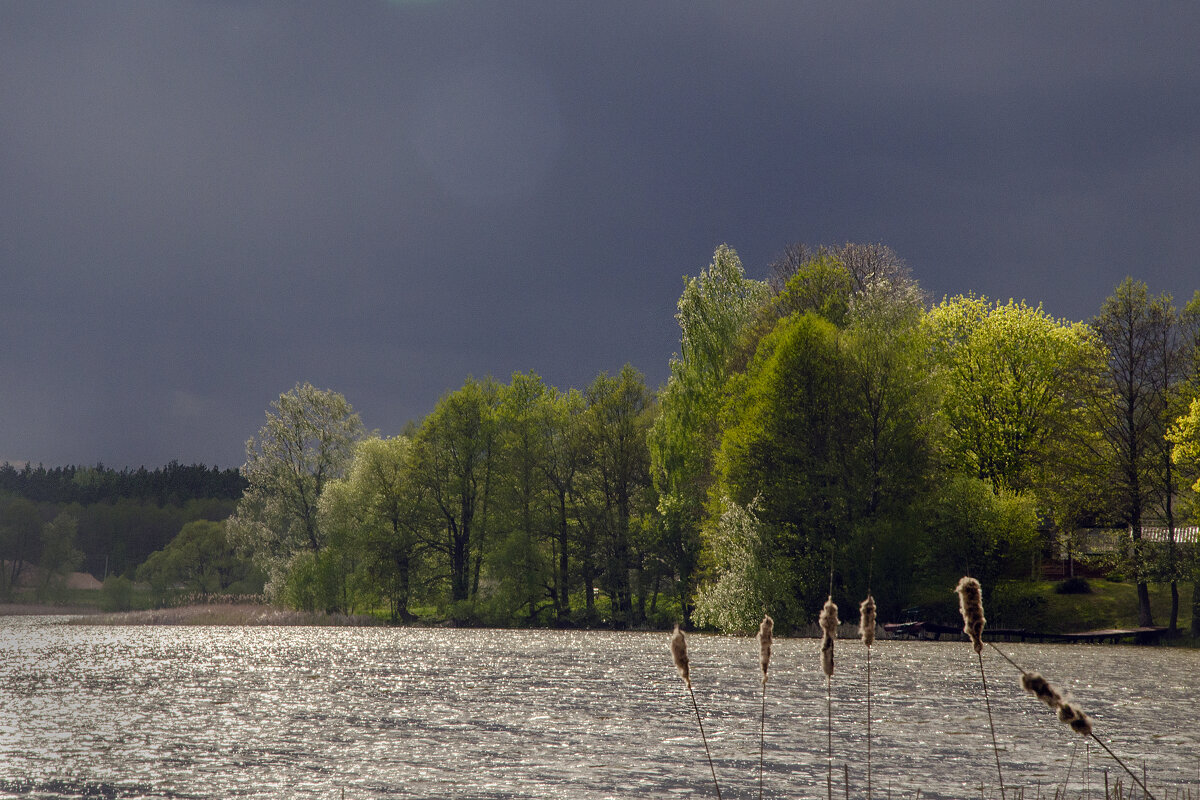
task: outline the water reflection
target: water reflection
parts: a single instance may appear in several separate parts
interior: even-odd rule
[[[666,649],[666,634],[319,628],[72,627],[42,618],[0,618],[0,796],[157,798],[294,797],[358,797],[593,798],[713,796],[693,714]],[[883,641],[876,644],[872,661],[875,796],[975,797],[998,788],[974,652],[966,645]],[[1196,690],[1200,654],[1175,649],[1004,644],[1014,658],[1064,686],[1096,718],[1098,735],[1140,767],[1144,759],[1153,784],[1200,788]],[[767,697],[767,796],[824,796],[826,776],[825,686],[815,640],[777,640]],[[749,639],[691,636],[692,675],[726,797],[757,794],[759,682],[756,644]],[[1114,780],[1116,767],[1020,691],[1013,669],[992,655],[987,662],[1006,784],[1044,787],[1063,781],[1077,744],[1071,792],[1101,785],[1105,766]],[[865,796],[863,649],[856,641],[841,641],[833,686],[836,775],[849,765],[852,796]]]

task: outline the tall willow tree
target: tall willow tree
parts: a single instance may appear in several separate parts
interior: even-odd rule
[[[229,538],[251,554],[270,577],[269,591],[280,590],[294,556],[301,553],[319,554],[328,541],[319,517],[319,500],[328,482],[343,476],[353,456],[354,443],[364,434],[361,421],[343,395],[304,383],[281,395],[268,412],[265,426],[246,444],[247,460],[241,471],[249,484],[228,527]]]
[[[712,481],[712,458],[719,442],[720,428],[719,418],[729,371],[729,361],[745,331],[767,301],[769,292],[765,284],[746,278],[736,252],[724,244],[716,249],[712,263],[698,276],[687,280],[675,314],[681,329],[681,354],[671,360],[671,374],[660,396],[660,414],[650,432],[651,473],[658,495],[665,542],[677,575],[677,590],[685,625],[690,623],[700,547],[700,530],[708,489]]]

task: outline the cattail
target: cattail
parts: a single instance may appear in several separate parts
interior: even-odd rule
[[[688,690],[696,717],[707,759],[709,764],[718,800],[721,800],[721,794],[710,751],[708,746],[698,705],[690,680],[688,655],[685,635],[677,623],[669,640],[669,645],[675,665]]]
[[[867,715],[866,758],[867,796],[868,800],[871,796],[871,731],[872,727],[871,710],[871,647],[874,641],[876,620],[876,606],[872,595],[869,592],[867,597],[860,605],[860,614],[859,633],[864,644],[867,648],[866,661],[866,707]]]
[[[1064,704],[1064,698],[1053,685],[1046,681],[1044,677],[1036,672],[1022,673],[1021,682],[1024,689],[1053,709],[1058,709]]]
[[[873,644],[875,635],[876,615],[876,606],[872,596],[868,595],[866,599],[860,604],[860,615],[859,632],[864,645],[870,648]]]
[[[762,702],[760,716],[760,768],[759,772],[760,800],[763,796],[765,736],[765,710],[768,670],[772,647],[773,635],[773,619],[768,615],[764,615],[757,636],[760,648],[760,665],[762,673]]]
[[[688,654],[685,636],[679,625],[676,625],[670,638],[669,643],[675,666],[687,687],[691,689]]]
[[[983,608],[981,587],[977,579],[969,577],[963,577],[954,590],[958,593],[960,600],[960,609],[964,622],[964,631],[971,639],[976,653],[981,653],[983,648],[982,634],[986,621]]]
[[[1058,716],[1061,722],[1070,726],[1073,730],[1082,735],[1087,736],[1092,734],[1092,721],[1089,716],[1071,702],[1063,701],[1058,707]]]
[[[762,681],[765,685],[768,675],[768,669],[771,655],[773,636],[773,619],[768,615],[764,615],[757,636],[760,648],[760,665],[762,673]]]
[[[986,621],[984,616],[981,587],[977,579],[963,576],[955,588],[960,600],[960,611],[964,621],[964,631],[970,638],[978,658],[981,681],[996,763],[1001,795],[1002,799],[1005,794],[999,751],[987,687],[986,676],[982,657],[983,643],[982,634]]]
[[[822,668],[826,676],[832,676],[834,669],[833,655],[834,644],[837,634],[839,622],[838,615],[838,608],[830,596],[825,603],[819,616],[819,623],[823,633],[821,650],[822,654]]]

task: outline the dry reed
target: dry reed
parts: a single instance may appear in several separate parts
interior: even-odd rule
[[[867,598],[860,604],[860,614],[859,631],[861,639],[867,649],[866,664],[866,709],[867,713],[866,754],[867,800],[871,800],[872,777],[871,762],[871,739],[872,727],[871,704],[871,649],[874,642],[876,619],[876,606],[872,595],[868,594]]]
[[[833,763],[832,742],[832,717],[831,680],[834,670],[834,642],[837,636],[839,623],[837,606],[830,595],[825,603],[819,616],[819,623],[822,630],[822,642],[821,647],[822,669],[826,677],[827,699],[827,743],[828,759],[827,792],[828,800],[832,800],[832,767]]]
[[[675,666],[688,689],[691,690],[689,661],[685,636],[679,625],[676,625],[669,641],[669,645]]]
[[[757,637],[760,648],[760,666],[762,674],[762,683],[766,684],[768,677],[768,671],[772,648],[773,638],[773,620],[769,615],[765,615],[761,623]]]
[[[1145,778],[1140,779],[1094,732],[1092,719],[1081,709],[1068,699],[1039,673],[1027,671],[1001,650],[993,643],[987,642],[997,653],[1021,673],[1021,684],[1024,689],[1055,711],[1059,720],[1081,735],[1090,737],[1125,771],[1142,790],[1146,798],[1153,799],[1146,786]]]
[[[981,586],[976,578],[962,577],[955,590],[960,600],[960,610],[964,623],[964,633],[970,637],[976,653],[981,653],[983,648],[982,634],[986,623],[983,607]]]
[[[873,645],[875,636],[876,618],[876,605],[872,595],[868,594],[867,598],[860,604],[860,617],[859,630],[860,636],[865,646],[869,648]]]
[[[822,669],[827,678],[832,676],[834,669],[834,642],[837,636],[839,623],[838,614],[838,608],[830,596],[825,603],[819,617],[819,623],[822,630],[822,642],[821,646],[822,662]]]
[[[762,674],[762,700],[760,718],[760,768],[759,772],[760,800],[762,800],[764,789],[764,766],[765,734],[765,696],[769,665],[772,649],[774,620],[768,615],[764,615],[757,635],[760,651],[760,666]]]
[[[978,663],[995,758],[1002,800],[1005,796],[1005,791],[998,747],[982,657],[983,643],[982,635],[986,622],[983,606],[981,585],[975,578],[964,576],[954,588],[960,599],[960,610],[964,623],[964,633],[969,636],[978,658]]]
[[[674,664],[686,686],[691,699],[711,773],[718,800],[721,800],[721,794],[711,754],[704,731],[701,717],[690,678],[690,666],[685,635],[679,625],[676,625],[669,641],[669,648],[673,658]]]

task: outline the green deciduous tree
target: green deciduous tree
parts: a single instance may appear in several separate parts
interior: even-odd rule
[[[505,618],[534,623],[543,610],[554,609],[558,597],[551,546],[555,541],[555,511],[546,469],[552,443],[547,426],[547,408],[552,392],[535,373],[512,375],[511,384],[501,389],[497,409],[498,439],[498,478],[496,485],[498,523],[504,531],[493,556],[494,576],[498,585],[495,601],[498,610]]]
[[[10,598],[25,568],[34,562],[40,543],[40,538],[43,522],[37,507],[32,501],[19,497],[7,497],[0,501],[0,597]]]
[[[1200,495],[1200,394],[1191,400],[1186,413],[1180,416],[1168,435],[1168,439],[1173,446],[1172,453],[1173,461],[1185,475],[1194,482],[1191,487],[1193,504],[1193,518],[1200,523],[1200,503],[1197,499]],[[1192,552],[1192,568],[1193,590],[1191,634],[1200,637],[1200,553]]]
[[[613,624],[620,627],[644,620],[647,595],[645,563],[649,525],[647,517],[654,504],[649,472],[648,432],[653,420],[652,400],[641,374],[628,364],[615,376],[600,374],[586,390],[587,410],[584,421],[588,464],[581,479],[584,508],[581,516],[603,558],[603,585],[612,602]]]
[[[374,594],[387,602],[392,621],[412,620],[409,608],[413,585],[421,567],[423,548],[420,535],[426,516],[424,486],[415,474],[415,450],[411,440],[403,435],[390,438],[369,437],[358,442],[346,477],[329,483],[320,501],[323,523],[332,533],[336,546],[358,552],[364,573],[355,584],[364,595]]]
[[[1091,404],[1096,426],[1103,438],[1102,453],[1113,489],[1113,516],[1128,526],[1132,537],[1132,567],[1136,577],[1140,625],[1153,626],[1147,581],[1156,577],[1141,533],[1145,519],[1163,493],[1166,439],[1165,418],[1168,404],[1163,377],[1163,340],[1173,324],[1169,298],[1151,298],[1145,284],[1127,277],[1104,303],[1093,324],[1108,354],[1105,382]]]
[[[256,593],[262,589],[262,575],[250,561],[238,555],[235,547],[227,540],[224,523],[201,520],[186,523],[166,547],[151,554],[137,570],[137,580],[149,583],[161,602],[177,591],[202,595],[225,592],[244,593]]]
[[[496,458],[496,408],[499,392],[494,382],[469,379],[462,388],[444,396],[422,424],[416,437],[416,474],[427,490],[432,516],[438,521],[427,534],[426,545],[441,556],[441,565],[449,585],[451,603],[460,604],[475,597],[479,587],[479,577],[487,539],[493,474]]]
[[[715,582],[706,591],[706,618],[713,618],[712,598],[730,594],[712,589],[728,585],[730,570],[762,580],[772,593],[795,599],[772,610],[785,626],[802,623],[828,590],[831,567],[838,587],[864,592],[871,577],[898,608],[910,586],[918,521],[916,510],[931,484],[935,397],[925,357],[920,296],[915,289],[880,283],[847,296],[844,310],[832,315],[840,326],[823,313],[829,303],[808,302],[806,312],[787,315],[760,341],[746,372],[731,379],[717,464],[719,502],[707,517],[706,542]],[[748,529],[731,523],[733,511],[754,503],[755,529],[761,532],[761,555],[750,570],[721,561],[723,531]]]
[[[42,580],[37,592],[42,599],[60,594],[67,577],[81,565],[84,554],[76,547],[77,519],[72,515],[62,511],[51,521],[43,526],[41,534],[42,547],[39,565],[42,571]]]
[[[553,596],[558,623],[565,624],[569,619],[572,611],[570,597],[572,587],[578,583],[571,568],[571,553],[579,561],[578,531],[579,477],[586,461],[584,419],[586,403],[581,393],[576,390],[561,392],[551,388],[541,407],[540,423],[544,440],[543,458],[539,466],[547,484],[553,531],[551,553],[555,568]],[[588,618],[594,617],[594,598],[590,590],[586,593],[585,604]]]
[[[800,608],[817,608],[816,600],[827,583],[834,541],[847,534],[846,496],[842,490],[841,437],[847,423],[847,408],[841,397],[842,371],[837,328],[828,321],[812,313],[784,318],[761,343],[747,372],[738,378],[731,394],[728,424],[724,432],[717,461],[721,493],[739,507],[756,504],[756,518],[767,528],[766,552],[773,574],[785,577],[789,594],[798,599]],[[784,625],[800,623],[800,619],[783,619]],[[712,521],[717,522],[725,509],[720,508]]]
[[[1030,559],[1038,550],[1036,511],[1032,497],[1003,489],[997,492],[988,480],[968,475],[947,475],[924,505],[922,512],[923,521],[922,565],[924,573],[939,576],[946,582],[959,575],[971,575],[990,587],[1001,577],[1021,577],[1027,574]]]

